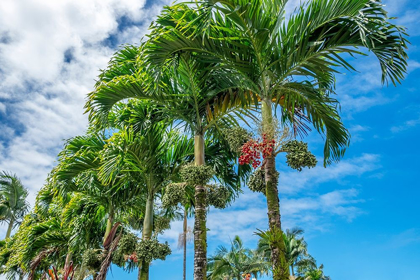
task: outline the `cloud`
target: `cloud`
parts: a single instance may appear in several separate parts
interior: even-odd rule
[[[420,244],[420,229],[412,228],[414,229],[409,229],[396,235],[391,237],[388,243],[389,248],[394,248],[394,249],[403,247],[414,244]]]
[[[419,124],[420,126],[420,115],[418,118],[412,119],[406,121],[402,124],[398,126],[394,126],[390,129],[392,133],[399,133],[410,129],[418,126]]]
[[[110,0],[98,1],[69,0],[57,1],[25,0],[19,1],[5,0],[0,2],[0,73],[2,77],[0,84],[0,170],[9,170],[19,175],[30,192],[29,198],[32,205],[37,191],[41,188],[49,172],[55,164],[56,156],[62,147],[65,139],[85,133],[88,118],[83,113],[86,94],[93,89],[94,81],[100,69],[105,67],[115,49],[113,47],[125,42],[138,43],[147,30],[148,25],[167,1],[156,1],[149,7],[145,7],[146,0]],[[136,28],[137,32],[128,32]]]
[[[349,176],[360,176],[380,168],[380,164],[379,162],[380,156],[376,154],[365,154],[348,160],[343,160],[338,163],[326,168],[322,167],[320,163],[316,168],[309,169],[305,169],[301,172],[289,171],[280,173],[279,186],[280,193],[285,195],[298,194],[300,191],[312,188],[322,183],[332,181],[336,181],[339,183]]]
[[[6,114],[6,105],[0,102],[0,116],[2,114]]]

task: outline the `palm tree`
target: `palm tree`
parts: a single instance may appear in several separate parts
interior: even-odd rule
[[[183,248],[183,280],[186,280],[186,267],[187,247],[187,243],[191,242],[193,239],[193,233],[192,229],[188,226],[187,217],[188,219],[188,213],[191,209],[192,208],[188,206],[184,206],[183,221],[183,232],[179,234],[178,243],[178,247],[179,249]]]
[[[78,203],[72,203],[75,207],[93,203],[100,209],[98,217],[106,219],[106,228],[103,237],[104,242],[115,222],[116,215],[125,209],[136,206],[136,196],[140,192],[132,190],[133,183],[129,182],[119,185],[118,189],[113,189],[111,184],[104,184],[99,179],[98,175],[101,164],[101,153],[104,151],[107,139],[104,133],[92,133],[87,135],[79,136],[74,137],[68,140],[64,148],[59,155],[59,164],[54,169],[52,173],[52,181],[56,190],[61,196],[65,196],[70,193],[75,193],[82,194],[82,196],[74,196],[73,199],[78,199]],[[124,200],[124,205],[120,202]]]
[[[291,276],[295,277],[296,269],[300,270],[299,269],[303,267],[315,266],[315,260],[308,254],[307,247],[307,243],[305,242],[303,237],[299,237],[305,232],[299,228],[294,228],[290,230],[288,229],[282,233],[282,238],[285,245],[285,257],[290,270]],[[270,263],[271,255],[270,240],[272,236],[268,233],[268,234],[260,231],[258,234],[261,238],[258,242],[258,246],[257,250],[259,254],[261,254],[266,261]]]
[[[323,270],[323,265],[320,265],[317,269],[316,264],[314,267],[309,269],[304,272],[303,276],[301,276],[298,278],[296,279],[309,280],[328,280],[332,279],[328,276],[325,276]]]
[[[134,98],[142,100],[150,100],[162,111],[178,125],[183,125],[186,132],[194,137],[194,161],[196,166],[205,165],[205,138],[219,138],[218,128],[228,125],[236,124],[231,115],[239,113],[237,108],[248,100],[243,96],[229,91],[233,85],[238,83],[236,76],[222,70],[214,71],[207,71],[213,64],[194,59],[194,55],[180,55],[178,59],[166,60],[163,65],[155,67],[146,63],[144,50],[147,46],[143,45],[139,48],[128,47],[118,52],[111,61],[109,67],[102,73],[94,91],[89,95],[86,107],[91,122],[98,126],[107,125],[109,115],[116,103],[128,98]],[[202,279],[206,277],[207,252],[206,201],[206,191],[205,182],[195,186],[195,210],[194,241],[195,247],[194,270],[195,279]],[[239,177],[231,177],[225,175],[236,175],[229,170],[221,172],[220,183],[225,184],[229,181],[234,182],[229,185],[236,189],[240,186],[238,178],[242,176],[242,166],[238,170]],[[208,157],[207,162],[212,161]]]
[[[281,124],[293,126],[295,134],[305,135],[310,128],[307,123],[314,127],[318,132],[325,135],[324,166],[342,158],[349,143],[349,134],[341,122],[338,109],[338,101],[332,97],[335,86],[335,75],[340,69],[355,70],[351,64],[345,60],[345,55],[365,55],[358,49],[365,48],[377,57],[382,71],[382,82],[400,83],[406,73],[407,59],[406,49],[408,44],[404,28],[391,23],[380,1],[372,0],[313,0],[304,4],[286,20],[284,16],[287,0],[258,0],[254,1],[240,0],[204,1],[196,6],[180,4],[166,9],[166,14],[172,15],[157,23],[167,27],[154,42],[149,54],[151,62],[160,63],[168,58],[191,53],[205,61],[211,61],[217,70],[231,71],[232,75],[239,74],[242,78],[237,87],[251,91],[258,96],[255,100],[260,102],[263,129],[269,140],[274,139],[276,109]],[[270,231],[281,231],[279,203],[275,165],[275,153],[267,158],[264,166],[269,225]],[[274,270],[274,279],[288,279],[288,273],[284,253],[284,243],[273,244],[272,255]]]
[[[223,246],[219,246],[216,251],[216,254],[209,259],[208,274],[208,278],[211,280],[217,280],[230,279],[241,280],[244,273],[252,273],[256,278],[259,274],[263,274],[267,272],[269,267],[256,251],[245,248],[243,242],[239,236],[235,236],[231,243],[230,250]]]
[[[10,238],[11,232],[15,225],[20,224],[24,216],[28,211],[29,206],[26,200],[28,195],[28,191],[24,187],[17,175],[2,171],[0,174],[0,221],[4,222],[8,222],[8,228],[6,234],[6,238]]]

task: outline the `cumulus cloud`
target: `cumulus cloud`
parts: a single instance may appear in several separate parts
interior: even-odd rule
[[[104,68],[115,49],[120,43],[139,43],[151,21],[167,1],[158,1],[149,7],[145,8],[146,0],[111,0],[99,1],[67,0],[61,1],[21,0],[5,0],[0,2],[0,93],[0,170],[9,170],[19,175],[24,183],[30,190],[30,201],[33,205],[36,192],[43,185],[48,173],[55,163],[56,156],[63,144],[63,140],[83,133],[87,126],[87,118],[83,113],[86,94],[92,90],[99,69]],[[138,30],[132,33],[127,30]]]

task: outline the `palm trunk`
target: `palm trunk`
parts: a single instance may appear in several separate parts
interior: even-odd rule
[[[11,234],[12,228],[13,230],[14,220],[15,222],[14,217],[12,217],[9,222],[8,229],[7,228],[6,238],[9,238]]]
[[[105,241],[109,234],[113,226],[114,218],[114,211],[112,203],[110,203],[109,208],[109,214],[107,222],[106,231],[104,235],[104,236],[103,240]]]
[[[150,193],[147,200],[146,207],[146,211],[143,226],[142,240],[147,240],[151,238],[153,229],[153,215],[154,197],[153,193]],[[143,280],[148,280],[149,278],[149,269],[150,263],[146,262],[147,261],[142,261],[139,273],[139,275],[138,279]]]
[[[269,224],[269,228],[272,233],[281,232],[280,208],[275,165],[275,156],[266,157],[265,168],[265,174],[266,190],[267,204]],[[279,237],[277,241],[271,244],[271,257],[273,268],[273,280],[289,280],[289,268],[285,258],[285,246],[283,238],[281,238],[281,234],[278,234]],[[274,138],[274,128],[272,108],[271,100],[266,99],[262,101],[262,111],[263,127],[264,133],[266,133],[269,141]]]
[[[188,209],[184,208],[184,213],[183,230],[183,280],[186,280],[186,262],[187,240],[187,210]]]
[[[199,185],[195,187],[195,211],[194,234],[194,246],[195,250],[194,255],[194,280],[206,280],[207,266],[207,260],[206,256],[207,252],[207,240],[206,236],[207,232],[206,223],[206,193],[205,186]],[[204,138],[203,134],[197,134],[195,137],[194,149],[195,161],[196,166],[205,165]]]

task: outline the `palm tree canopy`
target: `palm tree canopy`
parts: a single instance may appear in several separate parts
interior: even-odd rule
[[[284,7],[288,1],[282,0],[268,1],[224,0],[222,1],[203,1],[196,5],[179,4],[172,7],[167,7],[162,16],[158,18],[147,55],[147,59],[161,66],[171,57],[175,57],[180,53],[191,52],[202,60],[211,61],[216,69],[224,68],[232,73],[242,75],[241,83],[236,87],[251,90],[261,98],[272,100],[280,109],[280,116],[282,121],[293,126],[296,133],[305,133],[309,128],[306,123],[310,123],[318,132],[325,134],[324,163],[328,164],[342,157],[349,142],[349,134],[342,124],[339,115],[338,101],[332,97],[335,87],[335,75],[343,68],[347,70],[355,70],[351,64],[345,60],[346,55],[366,55],[360,49],[366,49],[377,57],[382,70],[382,82],[400,83],[406,73],[407,61],[406,47],[408,43],[404,28],[392,24],[380,1],[372,0],[317,0],[309,1],[298,9],[286,20]]]
[[[216,251],[215,255],[209,258],[208,273],[208,279],[215,280],[229,279],[233,279],[240,280],[243,273],[251,273],[255,275],[265,273],[267,273],[269,269],[269,264],[262,259],[255,251],[245,248],[243,242],[239,236],[235,236],[231,243],[230,250],[223,246],[219,246]]]
[[[28,192],[16,174],[12,174],[5,171],[0,173],[0,221],[9,221],[13,220],[16,225],[20,223],[24,216],[28,212],[29,206],[26,200]]]

